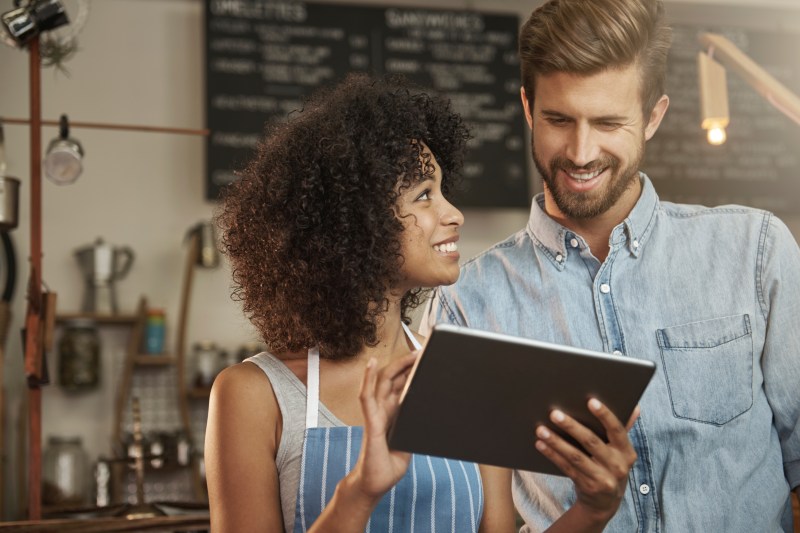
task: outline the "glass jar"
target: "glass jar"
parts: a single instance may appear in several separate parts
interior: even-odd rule
[[[162,433],[156,432],[151,432],[147,438],[147,452],[144,454],[150,456],[150,466],[155,469],[159,469],[164,466],[165,442]]]
[[[64,331],[59,342],[59,383],[66,390],[75,391],[90,390],[98,387],[100,375],[100,343],[94,320],[81,318],[66,321]]]
[[[50,436],[43,457],[43,488],[42,495],[44,503],[50,505],[85,505],[88,494],[88,457],[82,446],[82,441],[80,437],[68,437]]]
[[[194,344],[194,358],[195,368],[194,387],[206,388],[211,386],[216,376],[220,369],[220,352],[216,345],[213,341],[202,341]]]

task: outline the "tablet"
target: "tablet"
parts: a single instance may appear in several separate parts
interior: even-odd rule
[[[655,371],[653,362],[456,326],[441,324],[435,326],[422,353],[413,367],[402,395],[398,413],[389,431],[388,440],[391,448],[415,453],[459,459],[485,464],[549,474],[565,475],[535,448],[535,428],[541,423],[578,445],[549,421],[549,412],[556,407],[592,429],[606,441],[604,428],[585,405],[591,397],[597,398],[610,408],[623,423],[628,420]]]

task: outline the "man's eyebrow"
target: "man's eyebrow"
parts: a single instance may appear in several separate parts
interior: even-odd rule
[[[550,110],[544,109],[539,112],[542,116],[558,118],[572,118],[570,116],[560,112],[554,110]]]
[[[621,115],[603,115],[605,116],[593,117],[589,120],[592,122],[615,122],[626,123],[629,121],[629,117]],[[573,117],[569,115],[553,110],[546,110],[539,111],[542,116],[550,118],[556,118],[573,119]]]

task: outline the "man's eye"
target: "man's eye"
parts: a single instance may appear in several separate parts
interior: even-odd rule
[[[549,123],[556,126],[560,126],[565,125],[568,123],[568,119],[562,118],[550,118],[548,119],[547,119]]]

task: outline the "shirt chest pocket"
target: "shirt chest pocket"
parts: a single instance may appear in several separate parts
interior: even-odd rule
[[[660,351],[674,416],[708,424],[723,425],[750,409],[753,403],[752,381],[753,377],[753,348],[749,315],[736,315],[669,327],[655,331]]]

